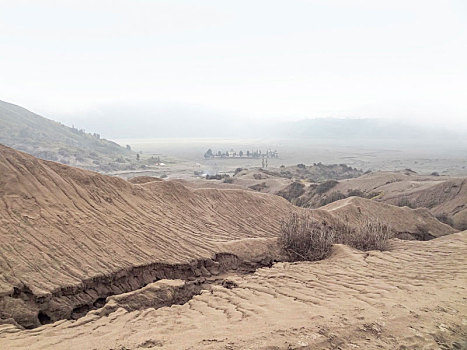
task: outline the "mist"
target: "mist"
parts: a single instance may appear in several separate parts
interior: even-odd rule
[[[467,100],[465,96],[467,49],[467,11],[464,1],[393,1],[389,2],[359,1],[298,1],[238,1],[234,3],[219,1],[156,1],[104,1],[97,3],[89,1],[45,2],[20,1],[0,3],[1,99],[23,106],[49,118],[99,131],[111,137],[158,137],[165,130],[164,136],[211,135],[218,132],[218,136],[249,136],[247,124],[258,124],[259,130],[271,123],[320,118],[377,118],[454,130],[467,130]],[[122,131],[115,128],[116,121],[122,122]],[[214,128],[215,124],[222,124],[224,128]]]

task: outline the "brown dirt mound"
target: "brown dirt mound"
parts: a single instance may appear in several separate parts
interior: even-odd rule
[[[253,238],[272,239],[279,234],[281,219],[300,209],[280,197],[243,190],[191,189],[177,183],[166,181],[154,181],[139,185],[120,179],[37,159],[33,157],[0,145],[0,256],[0,319],[12,319],[26,327],[34,327],[63,318],[72,318],[101,303],[101,298],[134,290],[162,278],[184,278],[211,272],[206,264],[220,264],[215,255],[239,246],[226,243]],[[371,215],[403,232],[415,233],[418,225],[423,225],[429,234],[436,236],[453,232],[450,227],[441,223],[424,211],[415,211],[363,200],[350,200],[313,212],[331,225],[336,220],[346,220],[358,226],[359,216]]]
[[[353,226],[358,227],[367,219],[371,221],[382,219],[384,223],[390,225],[392,229],[400,235],[406,234],[409,239],[425,240],[455,232],[457,231],[450,226],[440,223],[426,208],[412,209],[405,207],[395,209],[393,205],[383,203],[379,203],[366,199],[358,197],[350,197],[329,204],[313,211],[318,211],[323,210]]]

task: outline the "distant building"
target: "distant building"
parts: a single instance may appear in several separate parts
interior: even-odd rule
[[[205,159],[209,159],[216,158],[216,159],[223,158],[230,158],[247,159],[270,158],[279,158],[279,154],[278,154],[277,150],[273,150],[269,149],[265,152],[260,151],[262,150],[251,151],[249,150],[245,151],[241,150],[238,152],[232,149],[224,153],[221,151],[213,152],[212,149],[208,149],[204,156]]]

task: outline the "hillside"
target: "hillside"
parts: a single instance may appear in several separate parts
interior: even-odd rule
[[[248,189],[264,193],[278,194],[296,181],[311,182],[323,182],[331,179],[336,180],[340,180],[350,178],[355,178],[362,175],[363,171],[348,166],[344,164],[328,164],[316,163],[311,165],[299,164],[292,166],[283,166],[276,168],[259,169],[255,168],[250,169],[244,168],[238,168],[234,171],[233,176],[229,175],[225,177],[220,176],[220,180],[212,179],[199,179],[182,182],[188,186],[198,188],[227,188]],[[281,196],[287,199],[287,196]]]
[[[297,182],[290,185],[278,193],[296,205],[311,208],[317,208],[328,203],[351,196],[359,196],[399,206],[407,206],[411,208],[427,208],[430,212],[441,220],[460,230],[467,230],[467,179],[443,176],[422,176],[410,171],[401,172],[377,172],[366,174],[357,178],[340,180],[319,185],[307,185]]]
[[[91,134],[75,128],[71,128],[40,116],[16,105],[0,101],[0,143],[28,153],[42,159],[57,161],[61,163],[99,171],[107,171],[124,169],[134,163],[136,156],[133,152],[111,141],[103,139],[97,134]]]
[[[278,258],[271,250],[279,231],[280,221],[295,211],[301,210],[278,196],[242,190],[190,189],[176,182],[164,181],[152,181],[141,184],[133,184],[122,179],[91,172],[48,161],[44,161],[0,145],[0,239],[0,319],[10,319],[28,328],[66,318],[77,318],[101,304],[108,296],[134,290],[162,278],[190,278],[218,273],[235,265],[263,266]],[[397,234],[418,239],[421,226],[426,237],[436,237],[454,232],[452,228],[438,221],[427,210],[397,207],[358,198],[344,201],[338,205],[313,211],[312,215],[336,226],[344,220],[357,227],[366,217],[373,217],[393,227]],[[244,239],[253,240],[248,244],[242,243]]]

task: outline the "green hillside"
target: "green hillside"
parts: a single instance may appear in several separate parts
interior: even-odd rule
[[[47,119],[16,105],[0,101],[0,143],[43,159],[55,161],[79,167],[100,171],[122,170],[132,168],[136,159],[136,153],[109,140],[101,139],[99,135],[87,133],[83,130],[68,127],[57,122]]]

